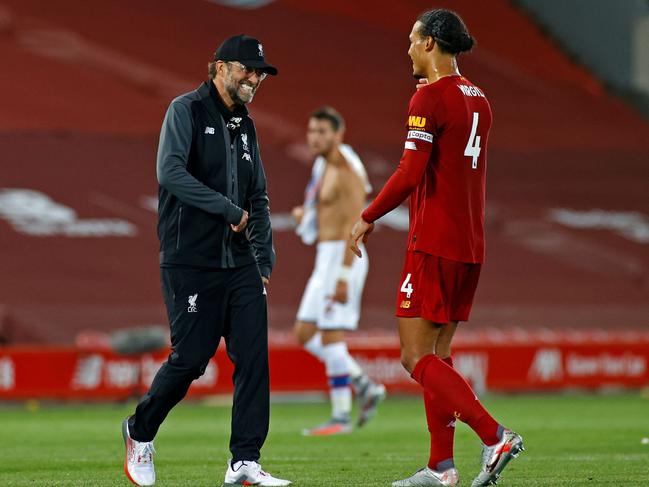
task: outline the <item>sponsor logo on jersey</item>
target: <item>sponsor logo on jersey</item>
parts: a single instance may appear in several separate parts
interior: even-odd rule
[[[422,128],[426,126],[426,119],[425,117],[415,116],[409,116],[408,119],[408,123],[409,127],[414,128]]]
[[[215,134],[215,129],[212,127],[206,127],[204,133],[207,134],[211,134],[211,135]]]
[[[433,141],[433,135],[429,133],[421,131],[410,130],[407,135],[407,139],[417,139],[428,143],[432,143]]]
[[[400,308],[407,309],[409,309],[411,306],[411,301],[407,300],[403,300],[400,305]]]

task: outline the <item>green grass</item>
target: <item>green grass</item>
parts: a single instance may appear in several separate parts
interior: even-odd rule
[[[649,437],[649,400],[631,394],[607,396],[584,395],[568,396],[492,396],[483,401],[495,416],[523,435],[527,450],[506,469],[499,483],[503,486],[649,486],[649,445],[641,445],[641,437]],[[427,461],[428,437],[420,400],[396,398],[384,403],[378,417],[364,429],[343,437],[317,438],[300,436],[301,429],[315,424],[326,418],[328,410],[326,404],[274,404],[272,411],[271,432],[263,451],[262,463],[271,473],[294,480],[295,486],[388,486],[392,480],[409,475]],[[133,409],[132,405],[75,406],[43,406],[33,411],[11,406],[0,408],[0,486],[130,486],[122,472],[123,447],[120,431],[121,419]],[[230,408],[185,403],[173,410],[156,438],[158,486],[221,486],[227,458]],[[463,424],[456,429],[456,463],[466,487],[477,472],[480,447],[476,436]]]

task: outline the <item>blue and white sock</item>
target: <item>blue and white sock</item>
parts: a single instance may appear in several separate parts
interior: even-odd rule
[[[337,342],[323,346],[323,353],[327,376],[329,380],[330,390],[330,396],[332,408],[332,418],[346,420],[350,418],[352,406],[352,401],[351,382],[347,346],[345,342]]]

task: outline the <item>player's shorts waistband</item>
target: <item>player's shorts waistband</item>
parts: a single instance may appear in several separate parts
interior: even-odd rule
[[[315,266],[319,271],[327,274],[330,272],[337,272],[338,268],[342,265],[348,242],[344,240],[332,240],[328,241],[318,242],[316,249],[316,259]],[[361,259],[354,258],[352,262],[352,267],[358,267],[361,263]],[[366,259],[365,249],[362,245],[361,248]]]
[[[317,249],[331,249],[346,248],[349,242],[346,240],[329,240],[325,241],[319,241],[316,246]],[[360,242],[359,247],[364,249],[364,245]]]

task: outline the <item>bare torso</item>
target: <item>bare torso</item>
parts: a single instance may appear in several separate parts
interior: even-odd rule
[[[365,190],[365,182],[352,168],[339,151],[335,152],[327,162],[319,192],[317,205],[318,225],[318,241],[347,240],[353,224],[363,209],[366,195]]]

